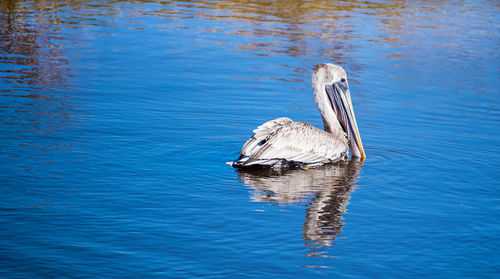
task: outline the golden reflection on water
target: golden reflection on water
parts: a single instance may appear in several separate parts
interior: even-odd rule
[[[2,43],[0,46],[0,64],[12,65],[0,71],[4,73],[3,78],[10,83],[18,84],[18,86],[27,85],[29,88],[13,86],[13,88],[21,88],[26,90],[30,88],[46,88],[64,85],[69,75],[68,61],[63,46],[58,42],[66,39],[53,19],[58,14],[45,8],[51,4],[45,1],[31,3],[34,6],[26,6],[20,1],[5,1],[0,3],[0,39]]]
[[[164,18],[170,21],[185,18],[197,18],[221,23],[202,27],[206,35],[211,32],[228,34],[251,38],[251,40],[236,43],[231,40],[218,42],[222,44],[235,44],[236,49],[249,50],[251,55],[262,56],[283,53],[296,57],[309,55],[320,56],[342,64],[347,59],[343,52],[353,47],[349,43],[349,39],[356,35],[352,25],[346,22],[354,9],[367,9],[375,11],[379,9],[393,9],[403,6],[398,0],[393,3],[381,3],[362,1],[353,1],[348,3],[325,1],[278,1],[271,4],[267,1],[146,1],[104,1],[93,3],[86,1],[24,1],[8,0],[0,3],[0,37],[3,43],[1,48],[2,52],[14,55],[2,57],[2,63],[29,66],[18,69],[10,69],[6,78],[14,82],[43,86],[64,84],[71,72],[66,57],[64,41],[78,41],[67,32],[62,32],[62,28],[80,28],[91,25],[114,27],[113,18],[129,18],[130,28],[142,22],[132,19],[149,15]],[[322,41],[322,47],[314,51],[309,41],[312,37]],[[158,5],[144,9],[143,3],[154,3]],[[130,5],[120,7],[121,3]]]
[[[68,15],[63,13],[63,7],[69,4],[76,4],[72,9],[78,10],[77,2],[68,2],[64,4],[52,1],[22,1],[8,0],[0,2],[0,78],[3,85],[0,92],[4,114],[1,124],[5,128],[4,132],[5,142],[13,147],[2,150],[11,158],[18,160],[12,165],[24,165],[26,157],[44,158],[47,163],[53,161],[57,158],[55,153],[72,151],[72,143],[68,141],[57,140],[56,137],[65,134],[75,116],[71,98],[64,92],[70,88],[66,85],[71,77],[72,68],[68,59],[68,50],[66,46],[77,39],[61,24]],[[55,138],[53,140],[40,142],[35,139],[39,136]],[[32,154],[29,150],[38,151]]]
[[[270,169],[258,170],[240,170],[238,174],[243,183],[252,189],[250,196],[251,200],[257,202],[268,202],[286,205],[301,202],[308,202],[304,224],[302,228],[304,232],[303,237],[306,245],[310,247],[310,253],[306,256],[315,257],[333,257],[323,248],[332,246],[335,242],[336,238],[342,231],[344,225],[343,219],[350,196],[355,187],[362,164],[358,159],[355,158],[346,163],[342,162],[309,169],[275,170]]]
[[[246,38],[233,40],[224,36],[215,38],[220,45],[232,45],[239,50],[248,50],[250,55],[265,56],[284,54],[294,57],[312,56],[332,61],[338,64],[348,65],[352,69],[361,67],[349,55],[358,46],[351,44],[352,39],[367,35],[365,31],[359,32],[359,28],[371,28],[362,24],[362,15],[374,16],[379,23],[376,27],[380,34],[368,37],[366,41],[379,41],[384,44],[392,45],[401,42],[403,34],[422,28],[436,28],[432,18],[420,18],[411,12],[412,1],[395,0],[382,2],[372,1],[277,1],[270,3],[266,1],[238,1],[234,0],[216,1],[105,1],[93,2],[73,0],[63,1],[26,1],[9,0],[0,2],[0,37],[2,41],[1,52],[11,55],[1,55],[0,63],[23,66],[0,70],[8,82],[25,84],[43,87],[62,86],[71,74],[71,67],[66,57],[67,44],[79,42],[79,32],[65,32],[65,28],[81,29],[81,33],[85,33],[84,26],[98,26],[117,28],[114,18],[128,18],[128,26],[121,27],[142,29],[154,27],[143,21],[144,16],[158,17],[171,22],[189,18],[206,20],[213,23],[198,27],[197,34],[202,37],[210,37],[210,33],[222,33]],[[423,9],[434,11],[439,9],[439,3],[426,2]],[[311,64],[319,62],[314,59]]]

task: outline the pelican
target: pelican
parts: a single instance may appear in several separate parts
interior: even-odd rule
[[[293,165],[304,166],[320,165],[347,159],[349,149],[353,157],[366,158],[357,125],[351,100],[346,71],[340,66],[329,63],[320,63],[315,66],[312,76],[312,83],[315,101],[323,120],[324,130],[319,129],[309,124],[302,122],[295,122],[287,117],[283,117],[268,121],[253,131],[254,135],[248,139],[241,149],[239,158],[231,164],[233,167],[240,168],[255,166],[276,167]]]

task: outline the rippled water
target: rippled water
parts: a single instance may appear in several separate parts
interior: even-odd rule
[[[495,1],[275,1],[25,1],[0,1],[0,278],[100,278],[201,277],[256,278],[337,276],[343,278],[495,278],[500,274],[498,247],[500,240],[500,117],[499,3]],[[237,157],[239,149],[254,128],[267,120],[283,116],[322,127],[311,92],[310,73],[315,63],[329,61],[342,65],[347,69],[358,123],[368,158],[363,162],[353,161],[314,169],[277,172],[237,172],[224,163]]]

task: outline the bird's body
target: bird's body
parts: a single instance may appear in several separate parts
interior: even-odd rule
[[[244,166],[261,165],[308,164],[321,164],[336,161],[347,157],[347,153],[348,149],[347,140],[344,134],[333,134],[319,129],[307,123],[301,122],[293,122],[290,118],[282,117],[267,122],[255,129],[254,134],[245,144],[240,152],[242,157],[237,161]]]
[[[282,117],[266,122],[253,131],[254,135],[245,143],[240,152],[240,157],[231,164],[235,167],[266,166],[303,165],[318,165],[333,162],[347,158],[349,147],[353,156],[364,157],[364,152],[359,135],[350,98],[345,71],[339,66],[328,64],[318,64],[313,74],[313,86],[316,103],[323,119],[325,130],[321,130],[309,124],[302,122],[293,122],[290,118]]]

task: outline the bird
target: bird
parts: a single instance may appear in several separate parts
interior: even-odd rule
[[[324,130],[319,129],[307,123],[293,121],[287,117],[282,117],[266,122],[253,131],[253,135],[247,140],[241,149],[239,158],[229,164],[235,168],[264,167],[271,167],[276,168],[290,166],[310,167],[345,160],[349,157],[349,150],[352,157],[358,157],[362,159],[366,157],[356,121],[350,94],[346,71],[341,66],[330,63],[320,63],[314,66],[312,76],[312,84],[315,102],[323,120]]]

